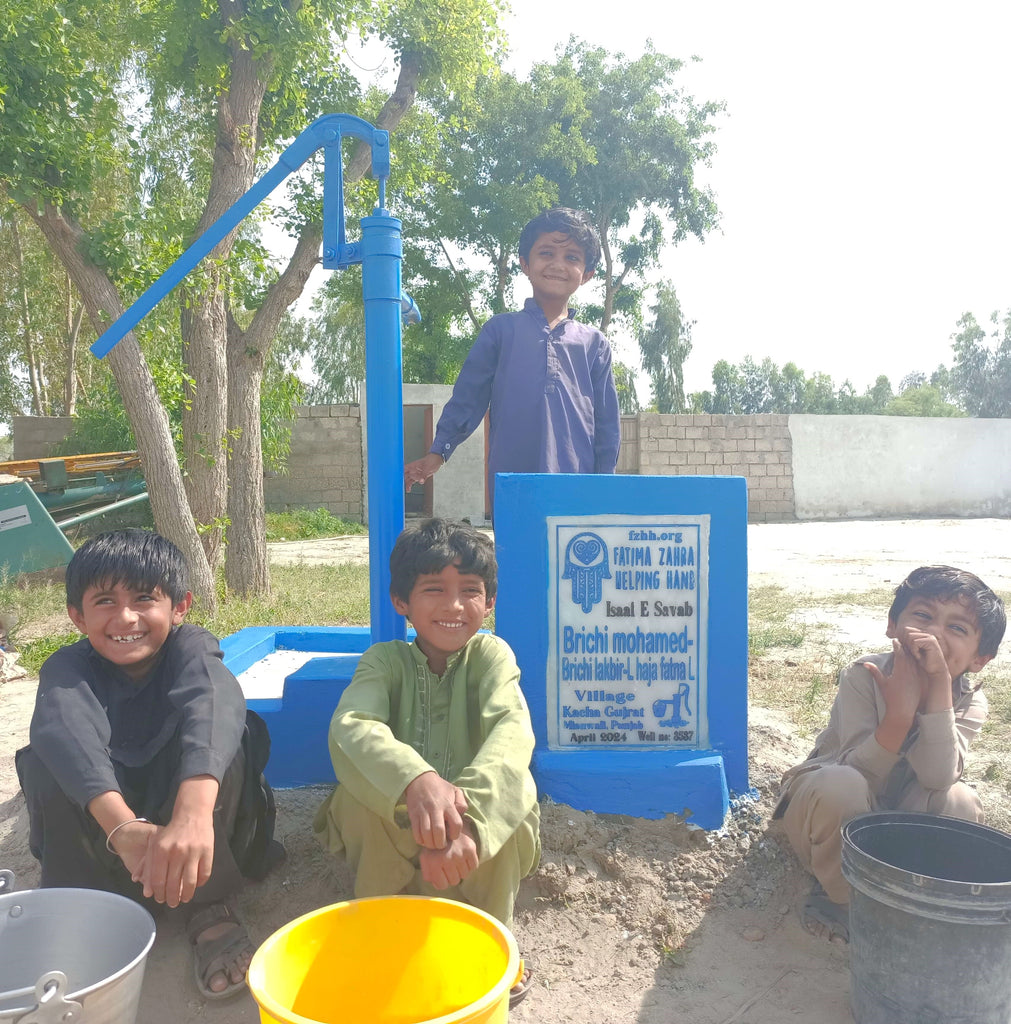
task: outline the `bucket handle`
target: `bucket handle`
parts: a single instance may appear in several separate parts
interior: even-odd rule
[[[523,980],[525,969],[525,962],[522,956],[519,960],[518,968],[518,972],[510,987],[510,988],[514,987]]]
[[[36,1007],[17,1019],[16,1024],[80,1024],[83,1010],[81,1003],[65,998],[67,983],[66,975],[59,971],[51,971],[42,975],[35,984]]]

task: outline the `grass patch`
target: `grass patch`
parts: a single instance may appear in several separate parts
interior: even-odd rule
[[[369,625],[370,590],[368,567],[363,565],[325,565],[270,566],[271,591],[269,595],[244,599],[231,595],[220,603],[216,614],[210,617],[195,607],[187,618],[222,638],[246,626],[263,625],[285,626],[306,625]],[[67,618],[65,604],[65,590],[62,584],[34,583],[25,588],[7,584],[0,585],[0,614],[13,614],[17,623],[9,632],[10,643],[21,653],[20,663],[33,675],[49,655],[80,637]]]
[[[811,603],[822,605],[858,606],[872,612],[880,610],[882,614],[882,623],[886,620],[888,610],[894,598],[894,588],[878,587],[867,590],[855,592],[839,592],[817,599]]]
[[[49,656],[58,650],[80,639],[82,635],[75,629],[69,627],[66,632],[49,634],[43,637],[27,641],[17,648],[21,654],[20,663],[31,675],[37,675],[42,664]]]
[[[188,619],[203,626],[220,638],[247,626],[338,625],[365,625],[369,624],[370,587],[368,566],[352,564],[332,565],[306,565],[287,566],[271,565],[270,569],[271,591],[270,595],[242,598],[231,595],[220,602],[215,616],[206,616],[198,607],[191,611]]]
[[[823,727],[836,694],[836,682],[839,669],[864,652],[853,645],[830,639],[824,623],[811,624],[797,618],[799,613],[820,606],[835,606],[841,603],[863,607],[864,596],[878,602],[886,591],[820,597],[794,594],[779,585],[753,587],[749,593],[749,702],[784,712],[804,735],[813,735]]]
[[[749,654],[754,656],[773,648],[795,648],[803,644],[807,633],[804,625],[789,621],[799,606],[799,601],[778,585],[766,585],[751,589],[749,593]]]
[[[326,509],[295,508],[281,513],[270,512],[266,513],[266,541],[288,541],[360,534],[364,533],[368,530],[363,524],[335,517]]]
[[[21,653],[20,663],[33,675],[41,664],[53,651],[79,637],[66,616],[65,588],[62,582],[35,581],[25,585],[13,582],[7,575],[0,575],[0,633],[6,634],[9,644]]]

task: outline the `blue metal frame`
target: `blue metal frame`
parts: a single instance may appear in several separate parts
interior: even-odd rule
[[[226,211],[95,341],[90,350],[101,359],[195,268],[264,198],[319,150],[324,149],[323,224],[323,269],[333,270],[361,263],[365,312],[371,631],[372,642],[406,638],[405,620],[395,612],[389,599],[389,555],[404,523],[401,318],[410,323],[421,319],[414,304],[401,290],[402,224],[385,209],[385,185],[390,172],[389,133],[351,114],[329,114],[314,121],[282,153],[275,165]],[[361,242],[346,241],[341,142],[344,137],[356,138],[371,146],[372,173],[378,180],[378,205],[371,216],[361,219]]]

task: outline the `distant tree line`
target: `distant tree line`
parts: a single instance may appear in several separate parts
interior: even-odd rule
[[[669,385],[672,378],[680,379],[680,369],[659,375],[645,363],[653,383],[654,407],[657,411],[736,414],[781,413],[898,415],[927,417],[968,416],[990,418],[1011,416],[1011,309],[1005,314],[992,313],[989,332],[968,312],[957,323],[958,330],[952,335],[953,365],[939,365],[931,374],[916,369],[906,374],[895,390],[887,376],[882,374],[860,395],[848,379],[838,386],[828,374],[817,372],[808,375],[792,361],[780,366],[767,357],[760,362],[749,356],[736,365],[721,359],[712,368],[713,389],[694,392],[680,401]],[[683,338],[674,350],[684,352]]]

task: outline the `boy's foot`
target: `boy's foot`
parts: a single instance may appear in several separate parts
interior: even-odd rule
[[[815,883],[802,909],[801,918],[803,927],[809,932],[817,937],[823,937],[838,944],[847,944],[849,940],[849,905],[832,902],[819,882]]]
[[[194,979],[200,994],[207,1000],[218,1000],[232,997],[246,988],[246,972],[255,950],[246,930],[232,909],[226,903],[216,903],[195,908],[187,924],[187,933],[194,950]]]
[[[523,960],[523,972],[519,981],[510,989],[509,996],[509,1008],[511,1009],[518,1005],[529,993],[532,981],[533,973],[528,961],[525,957]]]

